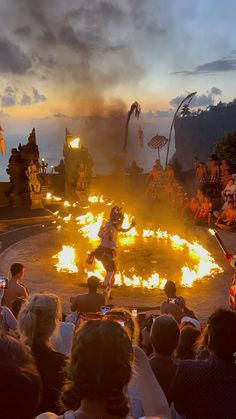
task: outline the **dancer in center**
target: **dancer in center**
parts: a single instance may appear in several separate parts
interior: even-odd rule
[[[109,220],[100,229],[98,236],[100,237],[101,241],[100,245],[92,252],[90,254],[87,260],[87,263],[92,264],[95,258],[100,261],[101,261],[106,271],[106,274],[104,280],[104,286],[110,286],[114,284],[114,277],[117,270],[116,259],[117,254],[116,250],[117,246],[118,234],[120,232],[127,232],[133,228],[137,224],[134,218],[128,228],[122,228],[124,217],[124,215],[121,207],[115,206],[111,209]]]

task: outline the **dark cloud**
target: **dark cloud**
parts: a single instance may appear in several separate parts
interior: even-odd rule
[[[31,27],[29,25],[26,25],[16,28],[15,33],[20,36],[27,37],[31,35],[32,31]]]
[[[216,87],[212,87],[210,93],[213,95],[222,95],[222,90]]]
[[[5,38],[0,38],[0,73],[11,73],[21,75],[26,73],[31,66],[30,60],[26,54],[21,50],[19,46],[13,43]]]
[[[190,106],[193,107],[198,107],[212,105],[214,104],[214,100],[213,96],[218,96],[222,94],[222,92],[219,88],[215,87],[213,87],[205,94],[199,95],[195,95],[191,101]],[[170,105],[175,108],[179,105],[182,100],[186,97],[188,93],[184,95],[178,96],[172,99],[171,98]]]
[[[33,88],[33,102],[35,103],[47,101],[45,100],[47,99],[45,95],[40,93],[39,92],[36,88]]]
[[[63,119],[67,119],[70,118],[68,119],[72,118],[68,115],[64,114],[60,112],[53,114],[54,119],[55,118]]]
[[[28,105],[30,105],[32,102],[32,100],[30,96],[24,92],[23,92],[22,96],[19,102],[19,105],[23,106]]]
[[[223,72],[236,71],[236,62],[235,51],[232,51],[229,57],[224,57],[221,59],[205,63],[201,65],[196,66],[194,70],[188,71],[189,70],[178,71],[171,74],[180,75],[192,75],[207,74],[211,74],[219,72]]]
[[[15,89],[10,86],[7,86],[4,90],[3,94],[0,96],[1,98],[1,106],[6,107],[10,107],[15,105],[16,103],[16,93]]]

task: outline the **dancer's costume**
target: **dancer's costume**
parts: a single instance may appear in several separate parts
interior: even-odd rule
[[[106,271],[106,275],[104,281],[104,285],[112,285],[114,281],[114,276],[117,270],[116,259],[116,250],[117,244],[118,232],[127,232],[135,225],[135,221],[132,222],[129,228],[125,229],[121,227],[124,219],[124,216],[122,212],[122,209],[117,206],[114,206],[111,211],[109,220],[101,228],[98,235],[101,239],[100,245],[90,255],[88,259],[88,263],[92,263],[94,258],[95,258],[101,261]]]

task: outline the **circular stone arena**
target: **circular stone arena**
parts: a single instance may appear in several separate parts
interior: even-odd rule
[[[52,258],[60,249],[65,240],[64,236],[53,229],[49,231],[30,237],[12,245],[3,252],[0,257],[1,274],[7,275],[9,266],[16,261],[23,263],[26,269],[24,282],[28,288],[30,293],[37,292],[52,292],[57,294],[61,297],[64,311],[69,311],[69,297],[78,293],[84,293],[86,290],[82,283],[85,280],[81,278],[80,273],[75,273],[57,272],[55,268],[55,262]],[[178,294],[183,296],[186,300],[188,306],[194,311],[201,321],[205,321],[211,312],[219,306],[226,306],[228,303],[228,291],[230,284],[232,273],[232,269],[226,265],[223,255],[216,244],[211,239],[211,253],[219,265],[223,268],[224,272],[216,275],[212,278],[205,279],[195,282],[191,288],[181,287],[178,288]],[[151,289],[135,288],[122,286],[114,289],[113,293],[114,297],[112,303],[118,306],[137,307],[155,307],[159,306],[164,297],[163,291],[159,289]],[[235,234],[220,233],[230,251],[235,254]],[[148,259],[143,248],[140,254],[134,249],[135,258],[137,259],[141,269],[145,270],[145,266],[141,266]],[[165,260],[165,264],[170,266],[174,262],[164,254],[162,256]],[[206,230],[202,230],[200,235],[206,234]],[[158,254],[156,258],[158,261]]]

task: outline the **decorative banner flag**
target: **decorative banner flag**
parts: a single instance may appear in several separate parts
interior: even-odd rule
[[[3,135],[3,130],[1,126],[0,127],[0,151],[3,156],[5,152],[5,141]]]
[[[169,140],[165,137],[157,134],[148,142],[148,146],[152,149],[160,149],[165,146],[168,141]]]
[[[138,132],[138,144],[140,148],[144,148],[144,144],[143,131],[141,127],[139,127]]]

